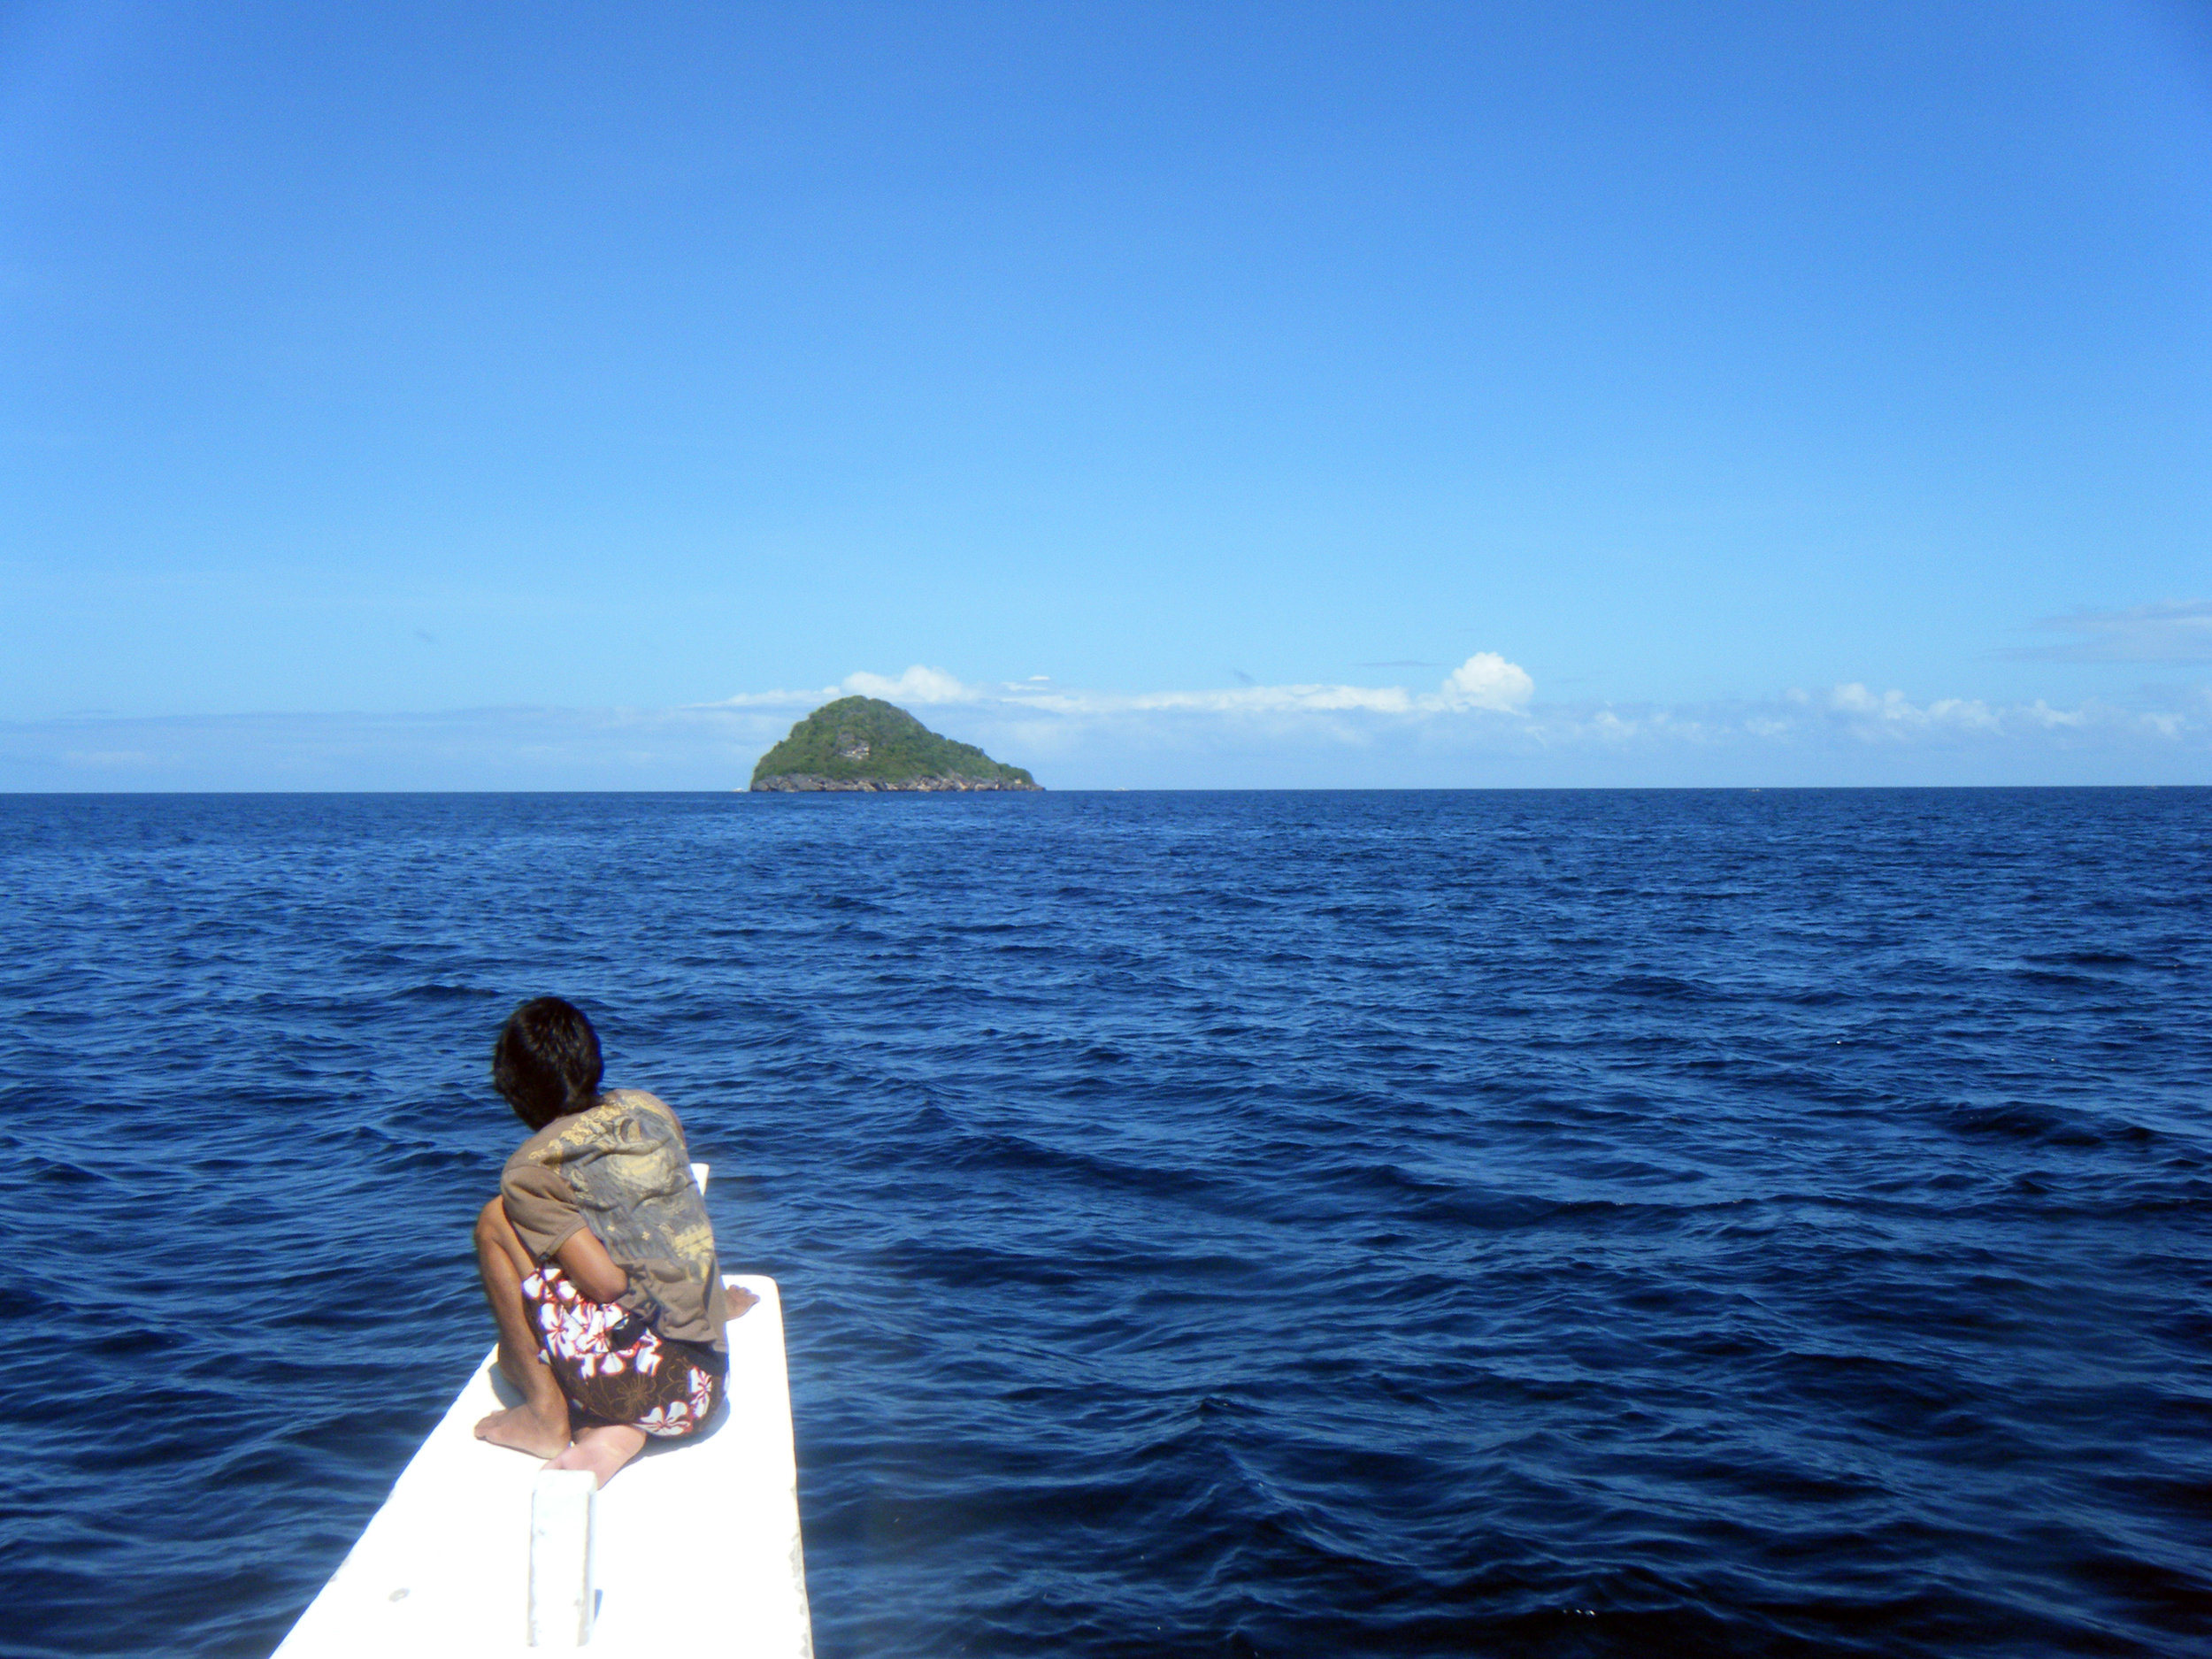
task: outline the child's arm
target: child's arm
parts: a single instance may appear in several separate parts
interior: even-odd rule
[[[586,1298],[603,1303],[614,1302],[629,1288],[626,1271],[614,1262],[605,1248],[588,1226],[580,1227],[555,1250],[555,1257],[565,1276]]]

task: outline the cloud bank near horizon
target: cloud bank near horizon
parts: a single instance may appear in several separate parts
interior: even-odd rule
[[[860,670],[826,687],[744,693],[717,703],[652,709],[495,708],[404,714],[273,714],[0,722],[0,790],[742,788],[757,757],[810,710],[842,695],[874,695],[911,708],[933,726],[1033,771],[1048,787],[1398,787],[2212,782],[2212,684],[2172,687],[2131,709],[2093,699],[2072,708],[1954,697],[1925,699],[1854,681],[1759,699],[1670,705],[1540,700],[1530,672],[1495,652],[1477,652],[1428,687],[1310,683],[1125,693],[1062,687],[1048,679],[971,683],[938,666],[914,664],[895,676]]]
[[[743,694],[705,708],[809,710],[838,696],[860,695],[918,707],[966,709],[993,722],[1023,721],[1029,729],[1133,723],[1152,716],[1196,717],[1185,724],[1285,729],[1286,720],[1349,744],[1377,741],[1392,728],[1432,727],[1425,735],[1509,753],[1589,744],[1615,747],[1639,741],[1693,746],[1741,742],[1771,745],[1838,740],[1871,745],[1955,744],[1978,740],[2130,740],[2200,749],[2212,736],[2212,686],[2180,687],[2166,693],[2167,708],[2131,710],[2093,699],[2074,709],[1953,697],[1916,703],[1899,688],[1878,693],[1861,682],[1843,682],[1817,694],[1794,687],[1774,698],[1672,706],[1537,701],[1532,675],[1496,653],[1481,652],[1448,673],[1435,691],[1314,683],[1127,694],[1060,689],[1047,680],[970,684],[939,668],[916,664],[895,678],[861,671],[819,690]]]
[[[1357,713],[1413,717],[1469,711],[1522,713],[1534,696],[1534,681],[1525,671],[1494,652],[1472,655],[1432,693],[1416,693],[1401,687],[1370,687],[1340,684],[1247,685],[1225,689],[1121,694],[1057,689],[1047,680],[970,685],[941,669],[915,664],[895,679],[858,671],[833,687],[808,691],[742,694],[708,707],[808,709],[840,696],[859,695],[910,706],[1007,708],[1079,718],[1161,713],[1232,716]]]

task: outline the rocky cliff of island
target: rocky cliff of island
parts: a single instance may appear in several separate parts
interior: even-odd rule
[[[910,713],[886,701],[855,695],[831,702],[803,719],[757,763],[749,787],[754,791],[918,791],[1039,790],[1028,771],[994,761],[979,749],[933,733]]]

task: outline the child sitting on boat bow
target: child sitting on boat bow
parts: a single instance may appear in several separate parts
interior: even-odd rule
[[[504,1165],[499,1194],[481,1210],[474,1234],[483,1287],[499,1328],[498,1365],[524,1401],[478,1422],[478,1438],[550,1459],[550,1468],[590,1470],[603,1486],[652,1438],[695,1434],[720,1402],[728,1365],[725,1320],[753,1304],[749,1292],[724,1289],[704,1201],[692,1176],[681,1125],[666,1104],[642,1090],[602,1090],[603,1064],[597,1035],[582,1012],[561,998],[541,997],[525,1003],[509,1018],[494,1048],[493,1085],[533,1133]]]

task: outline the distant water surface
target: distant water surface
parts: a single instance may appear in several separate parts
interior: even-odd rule
[[[775,1274],[787,1299],[810,1584],[822,1655],[2170,1655],[2212,1652],[2212,790],[1068,795],[1025,797],[446,796],[0,798],[0,1194],[15,1345],[0,1382],[12,1442],[0,1541],[10,1653],[265,1655],[334,1566],[491,1337],[470,1269],[468,1225],[519,1131],[486,1084],[489,1041],[514,1002],[558,990],[599,1018],[615,1081],[658,1090],[687,1118],[729,1266]]]

